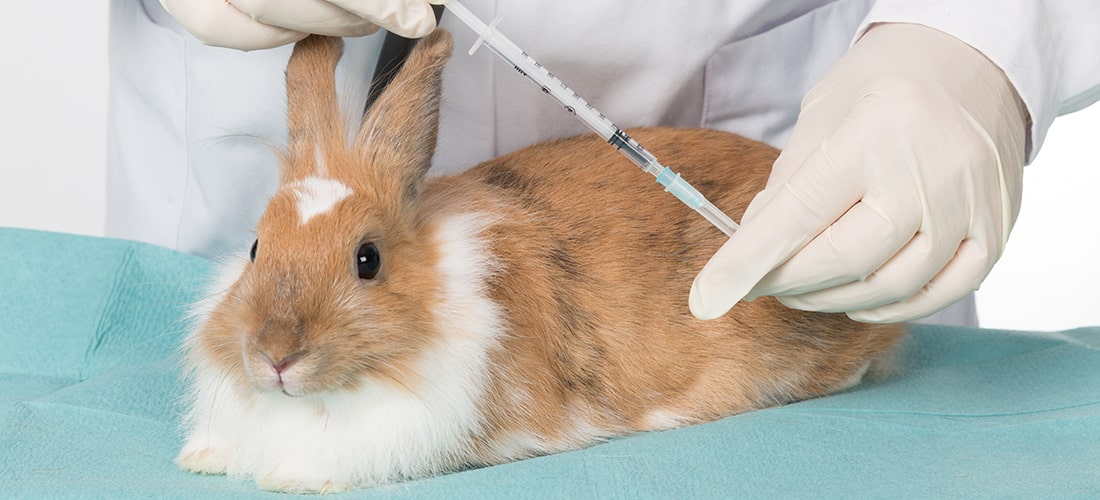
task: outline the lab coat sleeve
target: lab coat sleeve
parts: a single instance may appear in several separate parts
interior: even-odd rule
[[[897,22],[921,24],[949,34],[977,49],[1004,71],[1030,113],[1031,120],[1028,138],[1027,162],[1031,162],[1043,143],[1047,131],[1056,116],[1080,110],[1100,99],[1100,59],[1096,52],[1100,47],[1100,2],[1089,0],[1036,1],[1032,0],[926,0],[918,2],[907,0],[877,0],[862,22],[852,42],[877,23]]]

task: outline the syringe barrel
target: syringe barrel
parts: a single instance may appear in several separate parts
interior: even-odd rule
[[[737,224],[711,203],[677,174],[659,163],[654,155],[648,151],[536,61],[491,25],[486,25],[457,0],[446,2],[446,8],[481,37],[470,50],[471,54],[482,44],[509,63],[521,74],[540,86],[544,92],[555,98],[560,104],[601,137],[615,147],[639,167],[657,178],[658,182],[679,199],[696,211],[729,236],[738,228]]]
[[[541,87],[544,92],[552,96],[567,110],[573,114],[595,132],[606,140],[610,140],[618,127],[557,78],[544,67],[528,55],[513,42],[493,27],[482,22],[457,0],[452,0],[446,3],[447,9],[477,33],[480,38],[471,50],[471,54],[479,45],[484,45],[513,66],[515,70],[528,78]]]
[[[619,130],[617,126],[541,65],[528,56],[508,40],[497,33],[498,41],[502,38],[504,42],[514,48],[517,53],[514,57],[499,51],[490,45],[492,50],[511,63],[516,70],[541,87],[542,91],[552,97],[564,108],[592,130],[606,140],[610,140],[615,131]]]

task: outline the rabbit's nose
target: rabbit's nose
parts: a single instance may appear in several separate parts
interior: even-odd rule
[[[300,351],[284,356],[278,358],[278,359],[263,352],[259,352],[264,358],[266,362],[270,365],[277,375],[281,376],[288,369],[301,359],[304,353]]]
[[[273,365],[273,367],[277,373],[281,375],[288,368],[297,361],[298,358],[285,358],[278,363]]]

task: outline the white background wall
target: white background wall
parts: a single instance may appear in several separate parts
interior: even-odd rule
[[[97,235],[102,234],[105,148],[107,1],[68,0],[59,2],[7,2],[0,38],[0,170],[0,225]],[[1039,160],[1026,169],[1024,206],[1006,253],[978,293],[979,314],[985,327],[1050,331],[1100,323],[1100,207],[1100,105],[1056,120]]]
[[[0,198],[0,226],[28,227],[86,234],[101,234],[103,224],[106,103],[107,91],[107,1],[5,1],[0,28]]]

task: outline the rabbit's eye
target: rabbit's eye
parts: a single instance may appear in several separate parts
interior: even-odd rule
[[[255,240],[250,250],[250,261],[255,262],[258,246],[258,240],[259,239]]]
[[[374,243],[365,243],[358,248],[356,260],[359,278],[366,280],[375,278],[379,270],[381,262],[379,250]]]

